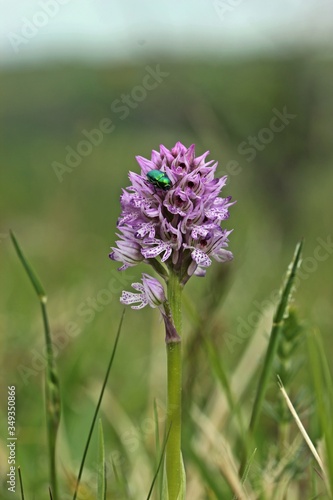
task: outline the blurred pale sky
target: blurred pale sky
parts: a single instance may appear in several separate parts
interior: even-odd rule
[[[155,1],[139,0],[0,0],[0,64],[29,62],[41,59],[62,58],[78,58],[98,61],[102,59],[117,60],[129,60],[150,54],[168,53],[181,56],[211,52],[214,56],[239,53],[288,51],[293,47],[310,47],[318,44],[333,45],[333,0],[161,0]]]

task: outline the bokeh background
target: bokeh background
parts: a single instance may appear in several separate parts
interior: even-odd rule
[[[1,393],[11,384],[17,387],[18,460],[30,498],[44,498],[47,482],[47,456],[43,403],[43,334],[38,302],[15,254],[7,231],[13,229],[48,292],[50,323],[58,346],[57,360],[62,391],[63,413],[59,450],[62,490],[69,491],[81,457],[87,431],[122,311],[118,296],[148,268],[132,269],[120,275],[116,264],[108,259],[109,247],[114,243],[121,188],[128,185],[128,170],[138,171],[135,155],[147,156],[161,144],[171,147],[179,140],[188,146],[195,142],[198,156],[209,149],[211,158],[219,161],[219,174],[230,174],[224,193],[236,200],[226,227],[235,229],[229,240],[235,261],[222,266],[214,262],[205,279],[194,278],[187,284],[184,312],[184,353],[185,419],[193,403],[203,406],[213,386],[210,367],[191,319],[193,308],[207,321],[207,335],[211,335],[227,368],[232,372],[265,306],[271,305],[299,238],[305,237],[303,272],[294,300],[303,319],[323,332],[328,352],[332,352],[333,297],[332,200],[332,106],[333,102],[332,3],[326,0],[263,1],[257,0],[128,2],[97,0],[1,2],[0,52],[1,119],[1,179],[0,218],[1,292],[0,319]],[[117,466],[130,477],[148,467],[143,457],[154,458],[154,433],[150,427],[155,397],[163,407],[165,396],[165,360],[163,327],[155,310],[128,310],[103,409],[107,448]],[[6,404],[2,397],[0,457],[3,494],[6,498]],[[93,472],[97,444],[93,440],[86,469]],[[153,89],[143,89],[142,85],[154,71],[159,73]],[[151,474],[142,474],[143,492],[149,489]],[[249,334],[240,338],[241,327]],[[103,125],[106,132],[95,133]]]

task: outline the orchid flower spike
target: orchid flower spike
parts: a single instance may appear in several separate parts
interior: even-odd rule
[[[109,256],[113,260],[121,262],[120,270],[124,270],[141,262],[149,264],[167,281],[169,272],[175,272],[183,286],[192,275],[204,276],[213,259],[219,262],[224,262],[232,259],[234,255],[227,249],[230,230],[223,229],[221,225],[229,216],[229,207],[236,202],[231,202],[231,197],[221,198],[220,193],[226,183],[227,177],[214,178],[218,163],[213,161],[206,161],[209,151],[196,158],[194,145],[187,148],[179,142],[170,150],[161,145],[159,152],[152,151],[151,160],[138,156],[137,161],[141,169],[140,174],[129,172],[131,184],[121,195],[122,212],[118,221],[119,239]],[[144,307],[146,299],[151,304],[147,297],[142,297],[142,302],[134,308]],[[134,294],[125,296],[122,300],[134,300]]]

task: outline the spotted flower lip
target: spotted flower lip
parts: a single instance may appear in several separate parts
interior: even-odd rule
[[[130,305],[132,309],[141,309],[147,305],[153,308],[157,307],[161,307],[165,303],[166,299],[163,287],[158,280],[154,278],[147,274],[143,273],[142,276],[142,283],[133,283],[132,287],[140,293],[136,293],[124,291],[123,290],[120,302],[125,305]],[[136,305],[131,305],[132,304],[138,304]]]
[[[142,283],[132,283],[132,287],[140,293],[136,293],[125,291],[123,291],[120,301],[123,305],[130,305],[132,309],[137,310],[141,309],[148,305],[153,308],[158,307],[165,324],[166,338],[165,336],[166,343],[171,343],[180,342],[180,337],[176,331],[170,311],[170,307],[165,295],[164,288],[158,280],[143,272],[142,277]]]
[[[166,279],[165,268],[178,275],[180,281],[185,284],[191,275],[203,276],[213,260],[223,262],[233,259],[232,253],[228,250],[228,237],[231,232],[221,228],[221,223],[229,218],[229,209],[235,202],[231,202],[231,196],[222,199],[219,195],[227,180],[226,176],[215,178],[218,163],[214,161],[207,161],[208,151],[196,158],[194,144],[187,148],[178,141],[170,150],[161,144],[159,152],[152,150],[151,160],[138,155],[136,159],[141,169],[140,173],[129,172],[131,185],[123,191],[120,199],[122,212],[118,220],[119,239],[110,254],[110,258],[121,263],[120,271],[142,262],[152,265]],[[152,183],[147,175],[152,170],[162,172],[170,181],[167,189]]]

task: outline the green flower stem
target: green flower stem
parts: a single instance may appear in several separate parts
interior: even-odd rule
[[[181,435],[181,408],[182,376],[181,341],[176,342],[171,342],[166,344],[167,352],[167,430],[169,430],[169,435],[166,447],[166,471],[169,500],[177,500],[181,488],[182,476]],[[168,282],[168,299],[175,327],[179,336],[181,336],[181,300],[182,286],[179,282],[178,278],[175,274],[171,273]]]

